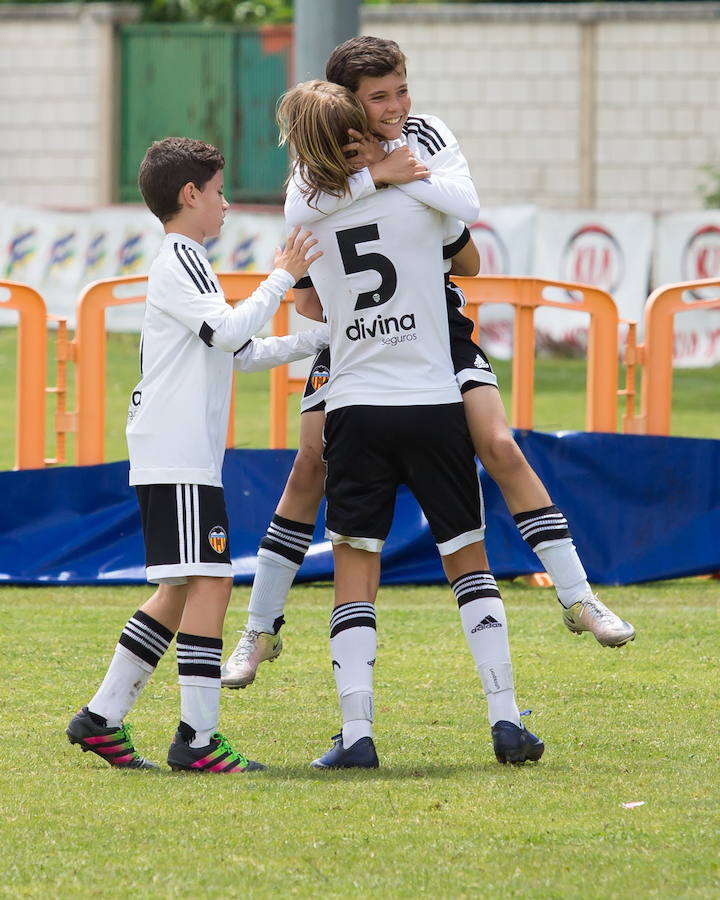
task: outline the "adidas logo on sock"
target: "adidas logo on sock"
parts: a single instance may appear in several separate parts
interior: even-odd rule
[[[483,620],[471,630],[471,633],[475,633],[483,630],[489,628],[497,628],[502,627],[502,624],[500,623],[490,615],[487,615]]]

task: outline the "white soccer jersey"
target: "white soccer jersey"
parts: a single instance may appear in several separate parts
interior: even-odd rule
[[[442,255],[445,217],[397,188],[388,187],[312,224],[312,229],[323,255],[309,269],[330,327],[331,372],[328,390],[327,411],[351,405],[409,406],[461,402],[450,356]]]
[[[470,224],[478,220],[480,205],[467,163],[452,132],[438,117],[424,114],[409,116],[403,128],[403,139],[385,145],[389,151],[405,143],[416,158],[422,161],[433,174],[427,179],[397,186],[400,190],[441,212]],[[313,201],[313,207],[308,207],[306,199],[299,188],[299,176],[295,175],[289,182],[285,206],[285,219],[291,228],[301,224],[309,225],[329,214],[348,207],[358,200],[376,193],[376,189],[369,171],[366,167],[349,178],[349,191],[341,198],[323,194]]]
[[[232,381],[233,355],[274,315],[284,294],[295,281],[288,272],[276,268],[251,297],[234,309],[229,306],[208,261],[205,248],[184,235],[168,233],[150,269],[141,350],[141,379],[131,395],[126,432],[130,456],[130,484],[188,483],[220,486]]]

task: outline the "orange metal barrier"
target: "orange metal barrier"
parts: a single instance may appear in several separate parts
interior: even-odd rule
[[[302,392],[306,383],[306,378],[290,377],[288,365],[274,367],[270,372],[270,441],[269,445],[271,449],[279,449],[286,448],[288,444],[288,395]],[[282,336],[289,333],[289,306],[294,303],[292,290],[284,298],[276,315],[273,320],[273,334]]]
[[[94,282],[84,290],[78,302],[76,333],[71,346],[71,357],[76,365],[76,402],[77,424],[76,459],[78,466],[104,462],[105,386],[105,361],[106,347],[105,310],[109,307],[145,301],[147,276],[122,277]],[[228,303],[235,303],[249,296],[267,276],[262,273],[233,272],[217,274]],[[233,417],[232,409],[228,425],[228,447],[233,445]]]
[[[589,313],[590,319],[587,360],[586,431],[617,432],[617,400],[618,312],[612,297],[601,289],[587,285],[527,278],[482,275],[474,277],[458,277],[453,279],[463,291],[468,301],[468,311],[477,323],[478,307],[484,303],[509,303],[515,307],[513,339],[511,425],[516,428],[531,429],[533,425],[535,353],[534,311],[537,307],[546,306]],[[551,288],[562,289],[575,299],[565,302],[546,298],[545,291]]]
[[[40,468],[44,466],[47,359],[47,339],[46,306],[39,293],[27,285],[10,281],[0,281],[0,288],[10,292],[8,299],[0,299],[0,307],[17,310],[19,314],[18,332],[16,402],[16,436],[15,469]]]
[[[634,417],[629,430],[650,435],[669,435],[672,403],[673,351],[673,324],[675,315],[684,311],[702,309],[720,309],[720,279],[708,279],[661,286],[652,293],[646,303],[644,317],[644,345],[639,346],[640,361],[644,364],[641,389],[641,413]],[[695,292],[714,288],[719,293],[714,297],[686,302],[684,298],[686,292]]]

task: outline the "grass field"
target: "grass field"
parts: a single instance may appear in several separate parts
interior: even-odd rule
[[[540,431],[583,430],[585,421],[585,364],[582,359],[539,359],[537,364],[535,400],[535,428]],[[720,365],[707,369],[677,370],[674,374],[673,406],[671,433],[678,436],[720,438]],[[127,458],[124,431],[129,395],[138,379],[138,334],[108,334],[105,435],[107,462]],[[269,373],[239,376],[236,411],[236,447],[267,447],[269,432]],[[0,384],[0,469],[12,468],[14,461],[14,424],[15,416],[14,373],[16,333],[14,329],[0,328],[0,368],[7,376]],[[510,409],[511,376],[509,363],[493,360],[507,409]],[[296,447],[300,404],[292,397],[289,404],[289,444]],[[48,439],[46,455],[55,456],[53,429],[54,406],[50,401],[48,412]],[[71,435],[68,439],[68,461],[73,462],[73,440]],[[54,361],[50,360],[50,380],[54,382]],[[623,409],[620,405],[618,430]]]
[[[714,898],[720,896],[718,857],[720,771],[716,760],[718,693],[717,651],[720,581],[690,580],[603,590],[602,599],[636,624],[638,641],[621,650],[604,650],[588,635],[577,638],[563,629],[552,590],[501,584],[508,611],[519,703],[533,712],[525,722],[546,741],[547,751],[540,764],[502,768],[494,760],[480,687],[464,642],[448,587],[385,588],[379,595],[376,738],[382,766],[377,772],[316,773],[307,766],[338,728],[337,702],[326,649],[331,586],[294,588],[285,633],[286,649],[277,664],[263,666],[254,687],[223,695],[222,728],[242,751],[270,765],[269,772],[235,778],[116,771],[67,743],[63,732],[69,718],[95,692],[123,623],[148,595],[142,588],[1,588],[4,664],[0,670],[4,751],[0,777],[0,895],[11,897],[178,897],[577,898]],[[581,429],[584,421],[584,364],[576,360],[541,360],[538,366],[535,418],[539,430]],[[130,717],[140,751],[163,764],[179,711],[173,653],[169,653]],[[720,367],[675,373],[673,434],[720,438]],[[137,335],[111,335],[108,345],[107,460],[126,458],[123,427],[128,396],[137,378]],[[240,447],[267,446],[268,377],[254,374],[240,379],[236,435]],[[0,382],[0,468],[12,467],[15,411],[12,377]],[[231,648],[244,618],[248,589],[236,589],[226,629],[226,643]],[[14,372],[14,330],[0,328],[0,366]],[[509,365],[495,365],[508,402]],[[297,439],[297,404],[291,400],[291,444]]]
[[[713,898],[719,896],[718,859],[720,772],[717,762],[717,583],[697,579],[603,591],[603,598],[635,623],[637,642],[619,650],[602,649],[590,635],[573,636],[563,628],[551,590],[504,584],[520,705],[533,710],[525,722],[546,741],[546,754],[537,766],[501,767],[494,761],[481,693],[448,588],[383,589],[379,598],[376,739],[382,767],[377,771],[318,773],[307,762],[327,747],[339,721],[327,649],[327,626],[331,589],[321,585],[292,590],[284,654],[272,666],[265,663],[251,689],[223,693],[222,727],[244,752],[271,765],[268,772],[235,777],[116,771],[67,743],[63,731],[73,712],[94,693],[122,625],[147,594],[142,588],[4,589],[0,594],[3,629],[3,763],[0,769],[0,895],[18,897],[269,897],[488,898]],[[130,717],[140,751],[162,764],[177,720],[178,692],[172,651],[166,657]],[[225,635],[230,646],[243,620],[248,591],[236,589]],[[645,805],[628,810],[620,804],[636,801]]]

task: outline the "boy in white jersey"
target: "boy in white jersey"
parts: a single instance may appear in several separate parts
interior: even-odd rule
[[[330,620],[330,645],[343,722],[332,748],[312,763],[318,769],[378,766],[372,735],[373,703],[372,678],[376,647],[375,602],[380,572],[380,553],[391,524],[397,485],[407,483],[423,509],[459,605],[463,627],[485,690],[495,753],[501,763],[540,759],[545,746],[521,725],[514,693],[506,620],[498,588],[488,568],[483,542],[482,502],[472,448],[450,354],[443,284],[444,215],[394,185],[324,217],[313,228],[324,255],[312,264],[311,275],[330,327],[331,370],[327,394],[325,434],[327,531],[333,542],[335,565],[335,607]],[[364,110],[353,94],[336,85],[311,81],[287,93],[278,108],[282,134],[290,143],[311,207],[320,190],[345,193],[347,168],[341,146],[348,127],[364,126]]]
[[[149,273],[141,353],[141,380],[132,393],[127,426],[131,484],[136,486],[145,541],[147,579],[159,589],[129,620],[122,632],[107,674],[96,694],[67,727],[68,740],[103,757],[111,766],[137,769],[158,768],[136,752],[123,719],[149,679],[176,631],[182,718],[168,754],[168,764],[175,770],[239,773],[265,767],[243,757],[218,731],[222,629],[232,583],[227,517],[221,478],[234,360],[253,369],[264,356],[266,363],[283,362],[314,353],[327,342],[322,334],[259,346],[251,336],[274,315],[284,294],[321,254],[306,255],[316,241],[296,228],[276,258],[276,268],[251,297],[233,309],[227,304],[202,242],[220,232],[228,205],[223,195],[223,157],[217,149],[203,142],[182,138],[168,138],[149,147],[139,171],[139,185],[148,207],[162,221],[167,235]]]
[[[361,101],[368,120],[368,131],[350,130],[354,139],[343,148],[356,171],[348,178],[348,190],[340,197],[321,192],[309,207],[296,177],[289,181],[285,211],[288,224],[310,223],[372,194],[387,183],[399,184],[403,178],[421,179],[402,188],[430,206],[471,224],[478,216],[479,204],[465,159],[451,130],[433,115],[412,115],[404,55],[395,42],[365,35],[348,41],[333,50],[326,69],[327,79],[352,90]],[[635,638],[634,628],[609,610],[593,593],[573,543],[568,524],[518,447],[508,426],[496,379],[486,355],[472,340],[473,323],[459,311],[465,300],[460,291],[449,286],[446,292],[452,356],[475,450],[484,468],[498,484],[523,538],[539,557],[555,586],[565,624],[572,632],[590,631],[603,646],[620,646]],[[316,392],[328,368],[327,353],[315,362],[304,397],[299,451],[281,501],[261,545],[246,630],[223,670],[223,685],[240,688],[252,682],[259,662],[276,656],[282,648],[279,628],[289,587],[309,545],[321,496],[324,471],[320,458],[321,395]],[[275,559],[261,555],[267,551],[275,554]],[[284,539],[290,535],[293,547]]]

